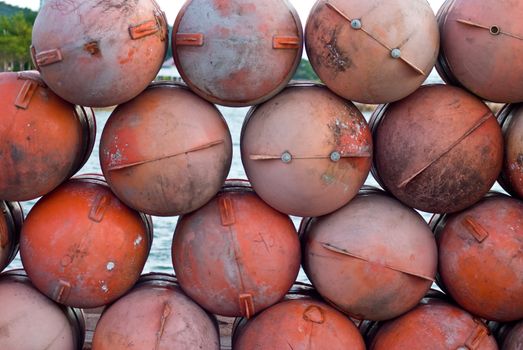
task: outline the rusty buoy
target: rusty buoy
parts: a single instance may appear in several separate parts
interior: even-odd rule
[[[449,215],[435,216],[430,223],[437,237],[439,253],[439,282],[460,306],[474,314],[489,320],[506,322],[523,319],[523,260],[519,258],[523,249],[523,203],[519,200],[499,194],[493,194],[473,206],[459,213]]]
[[[337,94],[349,100],[366,103],[387,103],[401,99],[415,91],[429,75],[436,61],[439,48],[439,34],[436,19],[429,4],[422,0],[409,1],[397,0],[383,2],[375,0],[366,1],[348,0],[318,0],[312,10],[308,19],[305,34],[306,49],[312,66],[322,81]]]
[[[364,188],[356,198],[339,210],[331,214],[317,218],[304,218],[300,230],[303,249],[303,267],[310,280],[321,295],[339,309],[355,318],[370,320],[384,320],[396,317],[415,307],[430,288],[435,278],[437,266],[437,250],[435,240],[429,227],[419,214],[383,192],[372,188]]]
[[[30,350],[39,349],[68,350],[82,350],[84,341],[85,329],[85,323],[83,314],[81,310],[59,305],[49,299],[38,291],[32,284],[23,270],[12,270],[0,274],[0,306],[2,310],[2,324],[0,334],[0,344],[3,349]]]
[[[270,98],[283,89],[292,77],[301,60],[303,47],[303,36],[302,27],[298,14],[287,0],[231,0],[227,1],[205,0],[189,0],[183,6],[174,23],[172,43],[174,60],[181,76],[191,89],[204,98],[214,103],[230,106],[245,106],[260,103]]]
[[[355,196],[368,176],[372,160],[372,137],[368,126],[363,116],[353,104],[335,95],[323,86],[306,84],[298,84],[288,88],[272,99],[251,109],[244,123],[241,138],[242,161],[247,175],[258,195],[271,206],[284,213],[299,216],[317,216],[329,213],[343,206]]]
[[[0,201],[0,211],[1,209],[0,218],[0,272],[4,270],[13,260],[18,252],[20,233],[24,218],[21,205],[17,202],[10,202]]]
[[[251,320],[237,324],[233,334],[233,348],[239,350],[264,349],[325,349],[327,345],[329,350],[347,349],[362,350],[366,348],[362,337],[352,321],[341,313],[320,301],[308,298],[301,298],[283,301],[269,308]]]
[[[66,1],[46,1],[39,12],[33,28],[31,52],[34,64],[41,73],[43,79],[54,92],[69,102],[83,106],[102,107],[120,104],[131,99],[143,91],[156,76],[163,62],[167,50],[168,30],[165,16],[154,0],[137,0],[133,1],[119,0],[98,1],[90,0],[70,0]]]
[[[122,350],[129,349],[130,344],[137,349],[188,349],[219,350],[220,339],[216,319],[207,313],[181,291],[174,276],[163,274],[149,274],[141,277],[132,290],[105,310],[97,324],[93,339],[92,350]]]
[[[32,282],[39,290],[50,298],[64,305],[86,308],[102,306],[114,301],[132,287],[140,275],[146,261],[152,241],[152,224],[150,218],[131,209],[118,200],[100,176],[89,175],[71,179],[49,194],[40,199],[30,212],[22,229],[20,244],[20,252],[23,265]]]
[[[428,299],[412,310],[396,319],[379,324],[374,331],[376,333],[370,338],[368,349],[373,350],[427,349],[440,350],[457,349],[494,350],[498,349],[495,339],[490,334],[488,329],[483,322],[457,307],[444,301],[436,299]]]
[[[3,170],[0,175],[0,199],[11,201],[24,201],[33,199],[46,194],[73,175],[85,164],[93,149],[96,133],[96,125],[93,111],[89,108],[77,107],[65,101],[52,92],[41,79],[38,72],[32,71],[14,73],[0,73],[0,94],[2,98],[0,102],[0,137],[3,141],[0,147],[0,162]]]
[[[428,212],[439,213],[455,212],[466,208],[478,201],[488,192],[501,172],[503,160],[503,140],[501,129],[489,108],[477,98],[460,88],[443,85],[425,85],[403,100],[379,107],[375,112],[370,122],[374,137],[375,151],[373,174],[380,184],[408,206]]]
[[[496,102],[510,103],[523,102],[523,65],[520,58],[523,54],[523,23],[519,20],[519,16],[523,11],[523,3],[519,1],[503,0],[447,0],[440,9],[437,16],[441,34],[441,50],[436,67],[440,75],[447,83],[462,86],[484,99]]]
[[[506,191],[515,196],[523,199],[523,140],[521,136],[523,133],[523,104],[508,104],[498,114],[498,121],[502,127],[505,143],[505,153],[503,167],[500,177],[498,181]]]
[[[215,198],[198,210],[183,216],[179,219],[174,235],[172,250],[173,264],[181,287],[190,297],[207,310],[213,313],[225,316],[244,316],[249,318],[283,298],[297,277],[300,264],[300,247],[297,233],[290,218],[267,205],[254,192],[245,181],[228,181]]]
[[[100,163],[107,182],[118,197],[129,206],[144,213],[160,216],[174,216],[193,211],[205,204],[219,191],[225,180],[230,168],[232,156],[232,141],[226,122],[216,107],[182,86],[169,83],[158,83],[152,85],[136,98],[125,104],[118,106],[109,119],[102,134],[100,148]]]

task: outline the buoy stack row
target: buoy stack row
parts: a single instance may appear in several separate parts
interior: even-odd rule
[[[11,315],[27,315],[28,304],[48,313],[46,326],[57,328],[27,339],[0,329],[1,348],[82,348],[82,315],[76,308],[106,307],[94,335],[93,349],[219,349],[220,339],[214,314],[238,318],[232,346],[236,349],[320,348],[325,349],[497,349],[493,329],[503,329],[504,349],[517,349],[521,344],[521,326],[513,325],[523,318],[523,255],[522,151],[519,121],[523,97],[514,96],[522,77],[512,60],[523,46],[521,21],[511,20],[520,5],[510,1],[446,1],[436,19],[426,1],[388,1],[318,0],[311,13],[304,34],[298,15],[286,0],[187,1],[173,25],[173,57],[186,85],[168,82],[150,84],[165,57],[168,41],[167,20],[155,1],[69,1],[47,1],[36,19],[31,50],[37,71],[0,74],[2,134],[0,192],[3,208],[0,259],[3,269],[15,255],[19,239],[24,272],[7,272],[0,277],[0,298],[13,307]],[[173,238],[172,259],[176,276],[153,274],[140,277],[151,247],[153,232],[151,216],[180,216]],[[242,162],[249,180],[226,180],[232,161],[232,140],[227,124],[214,103],[230,106],[253,106],[246,116],[240,140]],[[92,152],[95,136],[94,107],[118,105],[103,129],[99,150],[102,175],[75,175]],[[305,47],[317,74],[325,84],[289,83]],[[449,85],[421,85],[437,62]],[[315,289],[293,290],[301,264]],[[379,104],[369,123],[351,101]],[[17,202],[41,197],[23,222]],[[39,318],[11,316],[26,333]],[[496,117],[481,98],[509,104]],[[497,178],[513,197],[489,192]],[[363,186],[370,171],[385,191]],[[500,67],[510,72],[498,81],[489,75]],[[303,217],[299,235],[288,215]],[[415,209],[435,214],[429,226]],[[446,296],[429,291],[435,280]]]

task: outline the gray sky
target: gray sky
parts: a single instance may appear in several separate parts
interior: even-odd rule
[[[160,6],[166,14],[168,18],[169,23],[172,25],[179,10],[182,5],[185,1],[183,0],[157,0]],[[303,23],[305,23],[306,19],[311,8],[316,0],[288,0],[293,4],[297,10]],[[39,0],[3,0],[4,2],[22,7],[27,7],[32,9],[37,10],[39,6]],[[440,7],[444,0],[428,0],[435,12]]]

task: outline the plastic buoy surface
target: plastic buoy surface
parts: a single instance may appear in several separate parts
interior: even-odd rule
[[[190,212],[204,205],[219,191],[225,180],[230,168],[232,156],[232,143],[228,126],[217,108],[182,86],[169,83],[156,83],[130,102],[119,106],[112,114],[107,123],[101,138],[100,153],[101,166],[108,183],[117,196],[128,205],[144,213],[160,216],[174,216]]]
[[[204,98],[214,103],[230,106],[244,106],[256,104],[268,99],[283,89],[292,77],[302,57],[303,43],[302,27],[298,14],[287,0],[188,0],[181,9],[174,24],[172,42],[174,59],[181,76],[191,89]]]
[[[439,49],[439,33],[435,16],[427,1],[419,0],[410,1],[396,0],[383,2],[376,0],[365,1],[353,0],[318,0],[311,11],[307,23],[305,34],[307,54],[314,69],[320,78],[331,90],[347,99],[359,102],[376,104],[392,102],[403,98],[416,90],[425,80],[430,73],[436,61]]]
[[[290,218],[267,205],[251,189],[246,182],[227,181],[223,189],[207,204],[195,212],[182,216],[178,222],[174,236],[172,250],[173,264],[181,287],[189,296],[208,311],[222,316],[252,316],[283,298],[297,277],[300,264],[300,247],[297,233]]]
[[[502,173],[498,181],[507,192],[519,198],[523,198],[523,140],[521,136],[523,133],[523,104],[511,104],[504,107],[498,114],[498,121],[502,127],[505,143],[505,153]]]
[[[244,124],[241,137],[242,161],[249,179],[258,195],[271,206],[280,211],[294,216],[317,216],[329,213],[343,206],[355,196],[368,176],[372,160],[372,137],[368,126],[362,114],[352,103],[337,96],[323,86],[300,84],[288,88],[272,99],[251,109]]]
[[[68,350],[82,350],[84,341],[85,325],[82,310],[59,305],[49,299],[38,291],[31,283],[23,270],[11,270],[0,275],[0,305],[2,312],[2,324],[0,334],[0,344],[2,349],[30,350],[39,349]]]
[[[93,350],[119,350],[136,349],[179,350],[193,349],[212,350],[219,350],[219,334],[216,319],[208,314],[199,306],[183,293],[177,284],[174,276],[159,274],[149,274],[143,276],[131,291],[104,311],[96,327],[93,340]]]
[[[523,203],[519,200],[503,195],[491,195],[475,205],[459,213],[434,217],[431,223],[437,236],[439,255],[439,273],[442,286],[460,306],[472,313],[488,320],[501,321],[514,321],[523,318],[523,259],[519,258],[523,249]]]
[[[168,29],[165,16],[154,0],[108,0],[104,1],[82,0],[54,1],[45,1],[38,14],[33,29],[31,50],[34,64],[41,73],[44,80],[54,92],[69,102],[82,106],[99,107],[113,106],[128,101],[143,91],[156,76],[163,62],[167,50],[168,36]]]
[[[11,201],[24,201],[34,199],[48,193],[79,170],[85,163],[92,152],[96,135],[96,125],[93,112],[90,108],[76,107],[59,97],[48,88],[35,70],[15,73],[0,73],[0,133],[1,142],[0,149],[0,164],[3,170],[0,174],[0,199]]]
[[[384,320],[396,317],[416,306],[429,289],[435,278],[437,266],[437,249],[435,240],[429,227],[418,213],[381,191],[365,187],[356,198],[339,210],[331,214],[317,218],[307,218],[303,220],[300,231],[303,248],[303,267],[310,280],[321,295],[339,309],[355,318],[370,320]]]
[[[39,200],[27,217],[21,232],[20,250],[22,262],[27,273],[34,285],[50,298],[64,305],[86,308],[98,307],[114,301],[132,287],[141,274],[152,243],[152,223],[148,217],[131,209],[120,202],[101,178],[93,176],[85,176],[70,180],[51,193]]]
[[[455,212],[466,208],[480,200],[490,189],[501,172],[503,160],[503,138],[501,129],[489,108],[481,101],[461,88],[443,85],[428,85],[422,87],[414,93],[403,100],[379,107],[375,112],[370,122],[374,137],[375,153],[373,175],[383,187],[408,206],[428,212],[439,213]]]
[[[448,83],[462,86],[484,99],[496,102],[508,103],[523,102],[523,65],[520,58],[523,54],[523,23],[519,20],[519,16],[523,11],[523,3],[519,1],[505,0],[447,0],[440,9],[437,16],[441,34],[441,51],[436,67],[441,77]]]

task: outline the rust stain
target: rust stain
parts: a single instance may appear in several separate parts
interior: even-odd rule
[[[96,41],[92,41],[90,42],[85,44],[83,49],[93,56],[100,57],[101,57],[101,51],[99,45],[100,44]]]

